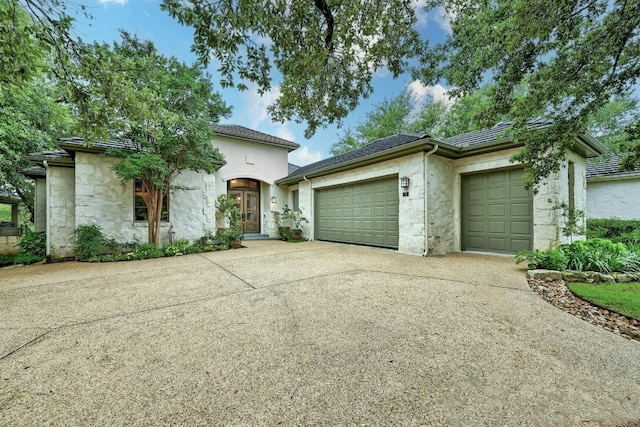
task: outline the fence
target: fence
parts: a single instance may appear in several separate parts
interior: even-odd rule
[[[20,236],[25,235],[29,228],[25,225],[17,225],[13,223],[7,222],[2,222],[0,225],[0,236]]]

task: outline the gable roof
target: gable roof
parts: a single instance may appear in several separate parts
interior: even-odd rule
[[[427,134],[400,133],[389,137],[376,140],[357,149],[304,166],[297,169],[281,180],[275,182],[279,184],[297,182],[305,177],[314,176],[318,176],[331,171],[331,173],[357,166],[363,166],[414,152],[422,151],[431,144],[435,143]]]
[[[604,158],[587,159],[586,178],[611,178],[631,176],[635,176],[640,175],[640,169],[636,169],[631,171],[620,171],[619,167],[621,158],[617,154],[611,153]]]
[[[300,147],[300,145],[290,141],[238,125],[229,124],[227,125],[212,125],[213,132],[217,134],[246,140],[256,142],[287,148],[291,151]]]

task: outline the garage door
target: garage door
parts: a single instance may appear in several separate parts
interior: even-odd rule
[[[533,234],[533,192],[524,188],[522,180],[523,169],[512,169],[479,174],[462,176],[462,249],[506,253],[514,253],[520,250],[532,250]]]
[[[397,177],[366,181],[324,189],[316,190],[315,195],[315,239],[393,248],[398,248],[398,181]]]

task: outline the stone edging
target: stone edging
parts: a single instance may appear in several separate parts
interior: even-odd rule
[[[640,342],[640,322],[635,319],[613,312],[597,306],[574,295],[569,289],[562,278],[562,273],[558,271],[540,270],[530,270],[528,276],[528,283],[532,290],[537,293],[546,301],[555,306],[592,324],[602,327],[606,330],[626,338]]]

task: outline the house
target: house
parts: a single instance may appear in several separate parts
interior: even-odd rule
[[[562,168],[543,182],[537,193],[523,187],[523,166],[511,163],[510,158],[521,149],[514,141],[500,137],[510,123],[500,123],[493,128],[467,133],[439,141],[422,134],[401,134],[378,140],[352,151],[299,168],[275,183],[288,187],[292,204],[300,207],[309,219],[306,234],[313,239],[387,247],[406,253],[419,255],[442,254],[459,250],[504,253],[514,253],[519,250],[548,249],[567,239],[562,235],[563,218],[557,207],[561,201],[582,210],[586,204],[586,159],[602,154],[605,148],[588,134],[578,137]],[[532,132],[550,126],[550,121],[538,120],[528,123]]]
[[[629,220],[640,220],[640,169],[629,171],[619,171],[620,158],[613,153],[599,159],[589,159],[587,163],[587,199],[586,212],[587,218],[615,218]]]
[[[122,146],[120,142],[102,141],[87,147],[84,140],[77,138],[66,138],[56,141],[60,150],[33,154],[28,158],[38,167],[24,172],[36,182],[35,209],[35,230],[47,232],[48,254],[53,259],[73,256],[74,229],[80,224],[98,224],[107,235],[119,241],[147,240],[146,207],[134,182],[122,182],[112,168],[120,159],[103,155],[107,148]],[[300,146],[292,142],[237,125],[216,125],[214,129],[215,136],[212,142],[224,155],[225,161],[216,165],[216,173],[209,174],[187,171],[178,176],[174,182],[176,188],[170,192],[163,214],[160,234],[161,244],[169,241],[169,230],[175,232],[175,237],[193,240],[216,230],[216,199],[221,193],[235,196],[244,214],[244,233],[276,236],[277,229],[272,222],[273,201],[285,199],[286,191],[275,185],[275,180],[288,174],[288,153]]]
[[[376,246],[416,255],[442,254],[462,250],[513,254],[519,250],[551,248],[564,241],[561,231],[563,219],[556,206],[562,201],[583,210],[586,205],[586,159],[602,154],[605,147],[588,135],[579,136],[561,169],[543,182],[536,194],[522,185],[523,166],[509,160],[520,148],[514,141],[499,137],[510,124],[501,123],[492,128],[460,135],[439,141],[424,134],[403,133],[378,140],[353,151],[301,167],[287,163],[287,155],[299,145],[236,125],[217,125],[213,142],[225,156],[225,163],[218,164],[215,174],[184,173],[176,180],[176,186],[190,189],[176,189],[170,193],[161,232],[162,242],[167,242],[170,226],[178,238],[195,239],[216,228],[215,201],[220,194],[230,194],[236,199],[244,214],[244,233],[274,238],[278,232],[273,212],[286,206],[301,211],[309,220],[304,233],[311,239]],[[58,141],[59,152],[32,154],[31,160],[42,167],[30,175],[36,180],[36,228],[46,231],[52,258],[72,254],[74,228],[81,224],[99,224],[108,235],[120,241],[130,241],[134,236],[144,241],[147,235],[144,205],[137,196],[134,183],[120,181],[111,168],[118,160],[101,154],[114,142],[101,142],[86,148],[84,141],[72,138]],[[551,122],[540,120],[528,124],[532,132],[547,127]]]

